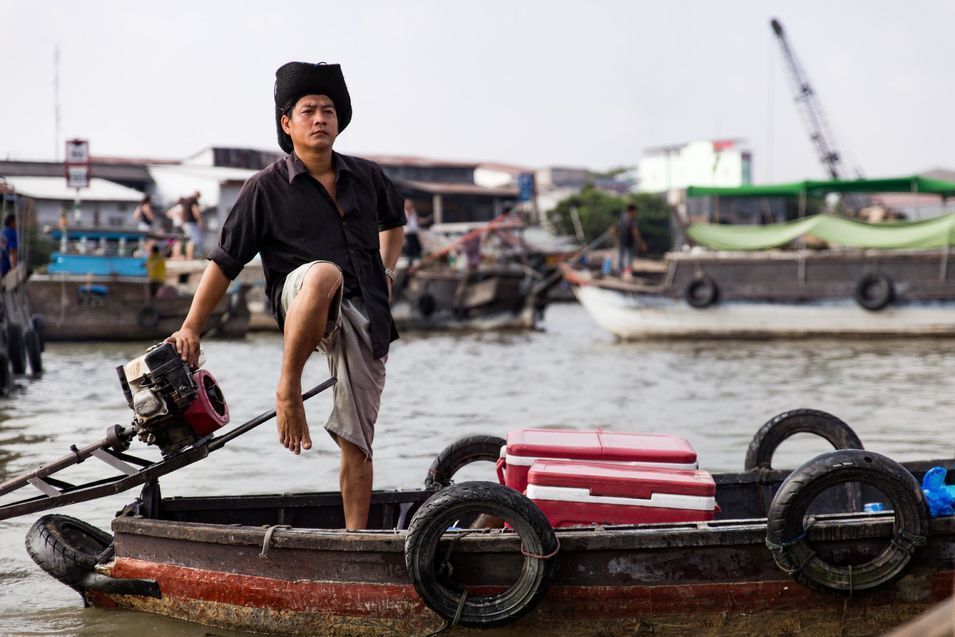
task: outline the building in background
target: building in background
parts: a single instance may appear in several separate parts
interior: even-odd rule
[[[738,138],[718,140],[696,141],[683,144],[645,149],[638,165],[640,180],[638,186],[639,192],[662,193],[685,189],[688,185],[733,187],[752,183],[752,154]]]

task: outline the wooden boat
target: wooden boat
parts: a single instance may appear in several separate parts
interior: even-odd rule
[[[49,340],[162,340],[180,327],[191,305],[192,294],[165,284],[153,296],[145,266],[144,245],[151,238],[148,233],[124,230],[82,229],[55,230],[51,236],[60,243],[60,251],[53,253],[46,273],[33,275],[29,287],[30,302],[44,318],[45,337]],[[238,322],[226,325],[233,315],[241,321],[242,303],[225,296],[214,309],[207,324],[206,331],[225,328],[229,336],[241,337],[245,331]]]
[[[392,305],[392,314],[399,329],[422,330],[452,330],[530,329],[535,328],[543,313],[545,291],[538,286],[541,278],[517,266],[483,266],[470,272],[437,266],[418,270],[411,274],[400,272]]]
[[[816,636],[877,635],[918,615],[951,594],[955,564],[955,517],[928,519],[916,481],[932,466],[955,467],[952,459],[896,465],[884,457],[856,448],[821,456],[792,472],[770,468],[772,451],[789,434],[815,430],[839,446],[862,447],[852,433],[803,426],[826,418],[799,410],[778,416],[760,430],[747,455],[748,471],[715,475],[720,513],[710,522],[578,527],[526,533],[529,516],[508,514],[524,496],[494,483],[464,483],[439,490],[375,491],[368,531],[345,531],[339,493],[161,498],[155,483],[112,521],[113,536],[66,517],[59,520],[59,535],[43,528],[56,515],[40,519],[27,546],[41,546],[52,537],[86,537],[72,570],[56,575],[81,592],[88,604],[152,612],[223,628],[288,635],[423,635],[460,620],[462,626],[496,626],[495,635],[613,636],[698,634],[743,637],[803,634]],[[448,529],[448,520],[467,521],[466,493],[495,494],[512,529]],[[875,513],[859,512],[859,503],[888,498],[895,510]],[[863,484],[860,490],[829,488],[847,476]],[[496,618],[505,598],[516,604],[512,618]],[[433,531],[428,545],[419,532],[428,519]],[[780,520],[780,507],[791,506],[796,518]],[[432,466],[429,482],[447,473]],[[435,604],[433,595],[445,596],[445,607]],[[551,583],[545,594],[539,587],[545,577]],[[814,513],[808,524],[802,512]]]
[[[882,244],[881,234],[901,232],[899,246],[927,244],[924,248],[869,249],[863,248],[775,250],[719,249],[711,251],[699,249],[666,254],[664,272],[656,277],[646,276],[625,280],[565,266],[565,276],[583,305],[599,325],[623,339],[673,338],[765,338],[769,337],[955,335],[955,277],[948,271],[953,217],[901,227],[874,227],[846,220],[838,238],[847,243],[846,235],[859,227],[864,235],[859,242],[872,241],[871,233],[876,232]],[[764,228],[716,226],[696,235],[716,246],[749,245],[764,248],[757,235]],[[781,236],[785,242],[820,229],[807,224]],[[906,244],[915,230],[923,241]],[[738,244],[727,240],[734,234],[743,240]],[[779,233],[780,228],[765,228],[770,233]]]

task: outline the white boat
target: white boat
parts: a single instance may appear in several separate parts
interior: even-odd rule
[[[565,266],[564,274],[583,306],[601,326],[623,339],[670,338],[751,338],[833,336],[955,336],[955,276],[949,271],[950,241],[955,216],[931,221],[938,231],[937,247],[886,249],[847,248],[812,250],[738,250],[674,252],[666,255],[662,274],[625,280]],[[874,227],[866,224],[865,232],[878,232],[880,245],[888,245],[889,234],[897,233],[905,240],[917,231],[921,245],[931,245],[929,222]],[[756,246],[761,227],[743,227],[745,239]],[[723,240],[735,230],[730,226],[708,228]],[[827,230],[804,219],[801,223],[818,236]],[[839,219],[839,232],[847,230],[845,224],[863,225]],[[779,227],[766,227],[765,232],[779,234]]]

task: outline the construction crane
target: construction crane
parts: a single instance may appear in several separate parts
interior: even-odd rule
[[[832,179],[839,179],[841,175],[841,157],[835,145],[833,136],[827,125],[824,114],[806,74],[786,39],[782,25],[774,17],[771,21],[771,27],[779,42],[785,61],[789,68],[795,94],[795,99],[808,128],[811,140],[817,151],[820,160]],[[860,178],[864,175],[856,168],[856,176]]]

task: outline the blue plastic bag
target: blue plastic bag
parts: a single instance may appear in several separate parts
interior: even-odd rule
[[[945,485],[945,479],[947,471],[944,467],[936,466],[926,472],[922,482],[922,489],[932,518],[955,515],[955,486]]]

